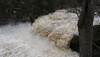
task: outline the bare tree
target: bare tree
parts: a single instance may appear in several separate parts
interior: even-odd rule
[[[79,41],[80,45],[79,43],[80,47],[80,57],[92,57],[92,50],[93,36],[93,19],[94,13],[93,4],[93,0],[82,0],[82,10],[78,23],[79,37]]]

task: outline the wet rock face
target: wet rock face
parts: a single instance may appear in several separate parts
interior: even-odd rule
[[[97,26],[93,26],[93,38],[94,36],[93,41],[93,57],[100,57],[100,25],[95,25]],[[79,51],[79,36],[75,35],[74,36],[71,41],[70,48],[74,51],[80,52]]]
[[[75,35],[74,36],[72,40],[71,39],[70,48],[74,51],[79,52],[79,36]]]

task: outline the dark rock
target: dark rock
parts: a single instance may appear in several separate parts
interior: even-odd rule
[[[75,35],[74,35],[73,39],[71,41],[70,48],[74,51],[80,52],[79,51],[79,36]]]

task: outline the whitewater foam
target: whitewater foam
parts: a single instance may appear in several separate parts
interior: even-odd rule
[[[31,26],[31,23],[20,23],[16,25],[9,24],[4,26],[0,27],[0,57],[79,57],[79,54],[78,53],[73,51],[69,48],[65,50],[61,50],[56,47],[54,42],[48,40],[48,38],[42,35],[47,35],[52,32],[54,29],[55,34],[57,30],[59,32],[60,32],[65,35],[62,36],[62,38],[70,37],[67,35],[69,35],[73,36],[69,33],[65,33],[65,31],[73,31],[70,33],[73,33],[77,35],[78,35],[77,28],[77,24],[78,18],[76,14],[74,13],[68,13],[68,12],[66,13],[67,10],[58,10],[54,13],[52,13],[44,16],[38,17],[33,24],[33,26]],[[98,16],[94,16],[94,24],[92,25],[100,25],[100,17]],[[61,42],[67,43],[66,42],[65,40],[65,42],[61,40]],[[33,32],[33,31],[37,32],[37,34]],[[64,30],[64,29],[68,29],[69,30]],[[64,20],[66,19],[66,21],[62,21]],[[61,44],[59,41],[58,44],[60,43],[61,46]],[[51,35],[53,34],[48,35],[50,36]],[[52,38],[51,39],[54,37],[52,36]],[[71,21],[73,22],[70,22]],[[36,25],[37,24],[39,25]]]
[[[0,57],[79,57],[77,52],[74,52],[70,50],[72,49],[68,49],[64,51],[62,51],[56,48],[53,42],[51,42],[46,38],[42,36],[31,33],[32,32],[31,29],[31,24],[29,23],[20,23],[16,25],[8,25],[0,27]]]

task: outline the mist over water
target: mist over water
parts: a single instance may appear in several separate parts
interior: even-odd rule
[[[27,22],[25,23],[21,23],[15,24],[17,25],[11,24],[5,25],[0,27],[0,57],[79,57],[79,54],[77,52],[73,51],[69,48],[65,50],[62,51],[61,49],[57,48],[57,47],[53,41],[48,40],[50,39],[50,38],[45,37],[50,33],[52,34],[48,36],[51,36],[51,39],[52,40],[52,39],[56,41],[53,37],[53,36],[55,37],[57,34],[57,33],[60,34],[64,35],[63,34],[65,35],[61,37],[64,37],[62,38],[58,41],[58,48],[61,44],[63,48],[63,44],[60,43],[67,43],[66,41],[70,41],[69,40],[70,38],[67,37],[71,36],[73,36],[73,34],[75,34],[78,35],[77,26],[78,18],[76,14],[74,13],[67,12],[66,14],[66,10],[59,10],[54,13],[53,13],[43,16],[38,17],[35,22],[34,22],[32,26],[31,23]],[[93,25],[100,25],[100,17],[98,16],[94,16],[94,20]],[[63,38],[66,39],[67,40],[62,40]],[[64,33],[65,31],[69,33]],[[51,33],[52,31],[53,32],[55,33]],[[72,34],[70,33],[74,33]],[[45,34],[46,36],[44,36]],[[67,39],[65,38],[68,38],[68,39]],[[59,41],[61,40],[61,42]],[[66,29],[63,29],[64,28]]]
[[[72,51],[69,49],[65,51],[62,51],[56,48],[53,42],[51,42],[44,37],[39,35],[33,34],[31,30],[31,23],[20,23],[16,25],[11,25],[11,24],[0,27],[0,57],[79,57],[77,53]]]

